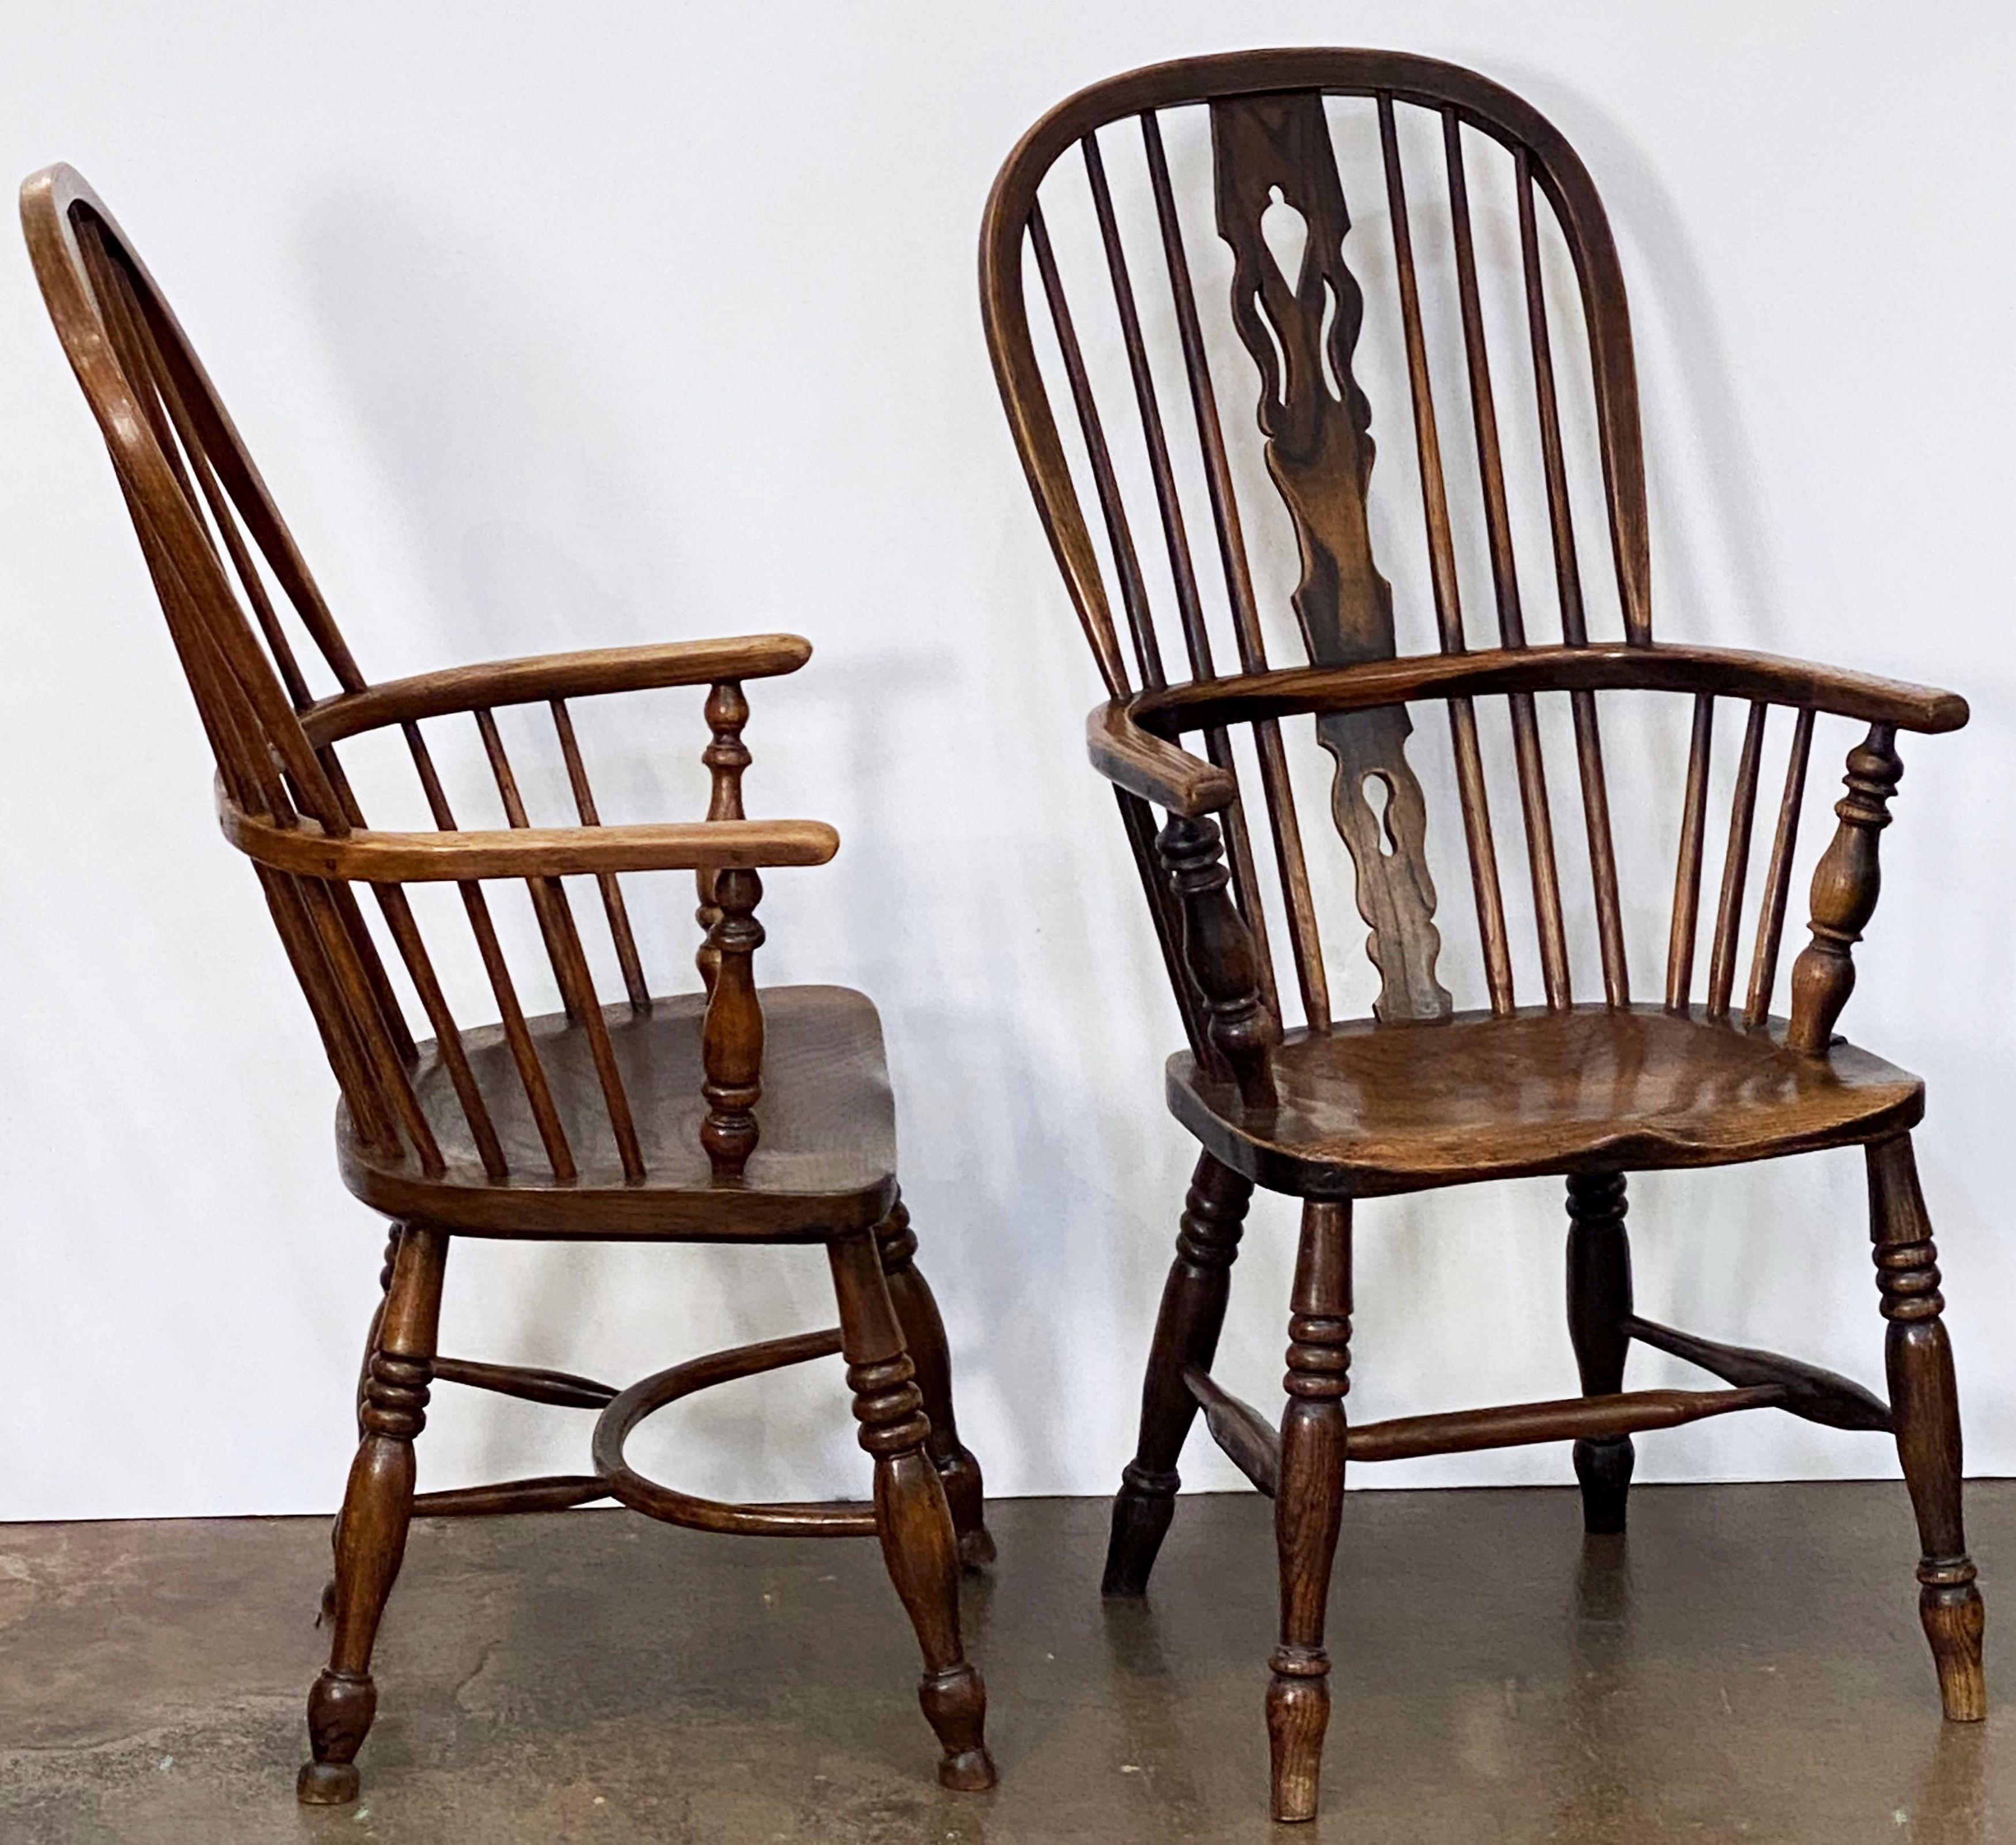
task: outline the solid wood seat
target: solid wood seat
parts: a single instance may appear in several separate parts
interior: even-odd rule
[[[1191,1053],[1176,1053],[1166,1066],[1171,1109],[1215,1158],[1259,1185],[1298,1195],[1368,1196],[1456,1183],[1546,1173],[1717,1166],[1873,1140],[1910,1129],[1923,1115],[1923,1083],[1914,1076],[1844,1042],[1823,1062],[1787,1049],[1782,1020],[1759,1031],[1643,1005],[1618,1009],[1588,1004],[1557,1012],[1527,1007],[1508,1018],[1466,1012],[1438,1025],[1388,1027],[1366,1019],[1337,1023],[1327,1034],[1291,1030],[1269,1057],[1279,1106],[1249,1109],[1234,1083],[1202,1072]]]
[[[358,1444],[335,1532],[328,1664],[311,1689],[301,1801],[337,1805],[358,1794],[358,1757],[376,1710],[373,1647],[413,1515],[558,1510],[612,1497],[650,1515],[711,1531],[876,1537],[923,1657],[918,1700],[940,1743],[939,1781],[961,1792],[991,1786],[984,1681],[963,1650],[959,1571],[991,1558],[980,1468],[958,1438],[944,1329],[898,1189],[893,1108],[879,1022],[867,999],[838,987],[758,988],[761,870],[824,865],[840,841],[824,823],[745,815],[747,683],[798,670],[812,651],[798,636],[769,634],[542,654],[368,683],[183,331],[121,230],[78,175],[59,165],[22,188],[22,223],[50,316],[101,428],[215,762],[221,831],[250,864],[316,1025],[340,1091],[339,1158],[349,1188],[393,1220],[355,1396]],[[839,1326],[689,1358],[621,1389],[585,1376],[444,1355],[437,1349],[445,1263],[459,1236],[823,1243],[834,1285]],[[837,1355],[873,1476],[873,1502],[737,1506],[672,1490],[637,1473],[623,1442],[642,1418],[697,1389]],[[669,687],[704,688],[705,817],[604,825],[573,713],[575,701]],[[416,1492],[416,1443],[438,1382],[600,1414],[589,1472]],[[693,875],[701,992],[654,998],[621,880],[628,873],[675,870]],[[375,731],[409,759],[432,825],[414,831],[374,828],[351,773],[351,740]],[[515,706],[556,746],[567,795],[561,824],[531,812],[496,714]],[[504,826],[459,823],[434,739],[472,722]],[[625,1004],[603,1003],[571,892],[589,897],[621,978]],[[527,1019],[522,1000],[528,956],[560,996],[561,1013]],[[416,906],[412,885],[452,885],[460,906]],[[474,1022],[455,1009],[488,988]]]
[[[1183,1446],[1197,1416],[1276,1508],[1281,1620],[1266,1702],[1275,1818],[1312,1818],[1329,1703],[1323,1619],[1349,1465],[1569,1438],[1589,1533],[1624,1532],[1635,1434],[1752,1408],[1894,1436],[1920,1529],[1920,1609],[1949,1717],[1982,1717],[1981,1603],[1963,1530],[1959,1417],[1934,1247],[1910,1137],[1924,1107],[1918,1081],[1837,1038],[1899,778],[1899,733],[1954,731],[1968,716],[1958,695],[1793,660],[1654,640],[1646,481],[1629,313],[1618,253],[1593,181],[1568,140],[1528,103],[1474,71],[1396,51],[1302,47],[1183,59],[1093,83],[1035,122],[1001,169],[981,228],[981,309],[1004,407],[1040,517],[1107,693],[1087,722],[1091,760],[1113,784],[1189,1046],[1167,1066],[1171,1109],[1201,1144],[1143,1381],[1138,1442],[1115,1498],[1103,1590],[1142,1595],[1174,1512]],[[1353,1425],[1348,1416],[1355,1201],[1381,1194],[1550,1171],[1566,1178],[1568,1323],[1582,1394]],[[1724,1345],[1636,1312],[1625,1217],[1630,1169],[1726,1164],[1854,1142],[1864,1144],[1890,1398],[1787,1356]],[[1255,1184],[1303,1199],[1279,1425],[1228,1395],[1209,1373]],[[1781,969],[1812,745],[1821,719],[1857,723],[1833,837],[1813,867],[1809,942]],[[1683,781],[1660,802],[1656,744],[1625,758],[1633,784],[1613,805],[1604,724],[1690,700]],[[1326,866],[1348,856],[1355,932],[1379,978],[1370,1020],[1338,1018]],[[1629,1353],[1642,1344],[1707,1369],[1729,1389],[1625,1391]],[[1651,839],[1673,850],[1670,904],[1626,903]],[[1305,832],[1309,744],[1323,753],[1331,841]],[[1627,924],[1669,915],[1658,990]],[[1593,941],[1579,946],[1564,887],[1586,867]],[[1714,773],[1718,708],[1740,719],[1732,775]],[[1767,750],[1783,749],[1775,823],[1759,813]],[[1435,830],[1468,877],[1434,866]],[[1530,926],[1538,989],[1513,946]]]
[[[345,1108],[338,1112],[344,1181],[362,1202],[394,1216],[422,1216],[470,1234],[539,1236],[679,1236],[696,1240],[823,1241],[837,1232],[870,1228],[888,1216],[898,1191],[894,1107],[878,1016],[866,996],[843,987],[797,986],[764,989],[763,1095],[753,1110],[760,1137],[740,1177],[715,1177],[699,1135],[705,1112],[701,1049],[705,994],[657,998],[646,1010],[610,1007],[602,1014],[644,1156],[644,1177],[628,1180],[598,1090],[589,1033],[561,1013],[527,1021],[578,1170],[567,1184],[552,1175],[516,1064],[500,1026],[465,1032],[461,1041],[509,1169],[502,1180],[487,1177],[438,1045],[422,1042],[414,1072],[414,1092],[434,1130],[446,1169],[437,1178],[423,1176],[410,1160],[385,1161],[358,1144]]]

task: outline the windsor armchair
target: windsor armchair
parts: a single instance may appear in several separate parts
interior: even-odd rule
[[[1329,1706],[1323,1622],[1347,1463],[1570,1439],[1589,1532],[1622,1531],[1636,1432],[1766,1406],[1834,1426],[1894,1433],[1922,1538],[1921,1610],[1949,1718],[1982,1716],[1982,1605],[1962,1531],[1960,1428],[1931,1235],[1913,1161],[1922,1084],[1834,1034],[1877,892],[1877,843],[1900,773],[1896,733],[1954,730],[1968,715],[1958,696],[1755,654],[1654,643],[1640,420],[1625,286],[1603,207],[1584,166],[1557,131],[1517,95],[1464,69],[1384,51],[1250,52],[1158,65],[1090,86],[1046,114],[1009,156],[988,202],[980,256],[985,326],[1006,413],[1043,524],[1108,694],[1088,723],[1091,759],[1114,785],[1190,1043],[1167,1064],[1168,1104],[1201,1146],[1147,1369],[1137,1449],[1115,1499],[1104,1591],[1141,1595],[1172,1514],[1179,1454],[1196,1415],[1276,1508],[1282,1612],[1266,1703],[1276,1818],[1312,1817]],[[1566,1178],[1568,1319],[1583,1394],[1574,1398],[1352,1425],[1347,1421],[1355,1201],[1532,1173]],[[1636,1313],[1624,1216],[1629,1170],[1711,1166],[1852,1144],[1864,1148],[1887,1355],[1888,1400],[1809,1364],[1680,1332]],[[1623,691],[1682,694],[1692,706],[1662,994],[1635,1001],[1597,701]],[[1210,1376],[1244,1220],[1256,1184],[1304,1200],[1279,1429]],[[1337,1018],[1319,931],[1319,861],[1303,844],[1287,749],[1298,719],[1312,718],[1378,987],[1370,1018]],[[1482,1004],[1460,1010],[1445,981],[1415,709],[1441,705],[1474,909]],[[1816,715],[1867,724],[1812,884],[1811,939],[1791,968],[1789,1017],[1771,1012]],[[1521,1004],[1489,785],[1495,762],[1480,712],[1502,698],[1529,888],[1541,1003]],[[1374,319],[1406,381],[1411,420],[1381,439],[1413,467],[1423,524],[1392,513],[1373,483],[1373,405],[1353,365]],[[1703,993],[1694,981],[1715,714],[1722,700],[1746,707]],[[1543,747],[1547,720],[1571,726],[1593,913],[1564,903]],[[1737,986],[1766,726],[1780,708],[1793,713],[1784,792],[1758,896],[1748,992]],[[1373,543],[1422,528],[1435,651],[1398,653],[1395,599]],[[1591,632],[1600,575],[1582,571],[1575,510],[1596,503],[1607,517],[1621,639]],[[1292,528],[1300,565],[1290,626],[1261,595],[1257,521]],[[1522,521],[1493,369],[1520,372],[1536,485]],[[1727,1388],[1624,1390],[1633,1342],[1689,1360]],[[1528,637],[1521,539],[1550,565],[1560,644]],[[1437,391],[1467,398],[1476,514],[1442,449]],[[1256,407],[1270,503],[1218,410],[1221,389]],[[1238,737],[1259,781],[1276,879],[1265,880],[1241,791]],[[1219,248],[1184,229],[1184,175],[1209,171]],[[1472,648],[1461,604],[1464,581],[1488,585],[1496,633]],[[1490,242],[1473,220],[1474,175],[1503,181]],[[1230,268],[1220,322],[1191,265]],[[1200,523],[1215,537],[1222,600],[1189,538]],[[1453,315],[1430,321],[1424,280],[1453,283]],[[1198,446],[1178,445],[1161,405],[1173,389]],[[1308,663],[1269,667],[1270,624]],[[1347,196],[1339,150],[1360,154],[1366,182]],[[1278,978],[1272,946],[1286,935],[1293,979]],[[1067,454],[1052,391],[1078,423]]]
[[[340,1173],[352,1193],[394,1223],[358,1391],[358,1447],[335,1532],[329,1661],[308,1699],[312,1753],[297,1782],[303,1802],[340,1804],[358,1793],[357,1757],[376,1706],[371,1653],[413,1515],[566,1508],[608,1497],[668,1522],[725,1534],[876,1536],[925,1657],[920,1699],[942,1746],[939,1779],[958,1790],[989,1786],[983,1682],[961,1648],[958,1568],[991,1557],[977,1465],[957,1437],[944,1332],[897,1187],[893,1111],[877,1016],[866,997],[837,987],[756,987],[760,869],[823,864],[838,844],[826,825],[743,816],[745,680],[796,671],[811,649],[793,635],[626,647],[502,661],[369,685],[362,676],[236,431],[158,289],[110,214],[74,171],[57,165],[29,178],[21,193],[24,230],[47,306],[105,438],[216,762],[222,830],[250,860],[337,1076]],[[686,1361],[620,1390],[574,1375],[441,1357],[436,1336],[445,1260],[455,1236],[824,1244],[841,1324]],[[645,1416],[707,1386],[841,1353],[873,1472],[873,1503],[730,1504],[671,1490],[625,1462],[625,1439]],[[592,694],[707,686],[708,817],[691,824],[602,825],[570,707]],[[434,1382],[597,1411],[592,1473],[416,1494],[414,1447]],[[672,869],[696,875],[704,993],[655,997],[645,977],[620,876]],[[381,729],[402,737],[434,830],[387,832],[367,825],[338,745]],[[459,1025],[407,887],[453,884],[499,1023]],[[547,704],[579,824],[534,826],[495,713]],[[473,719],[507,826],[461,829],[425,727],[450,715]],[[527,891],[563,1010],[527,1018],[491,890],[520,880]],[[563,880],[594,880],[626,997],[602,1004]],[[283,613],[309,639],[336,690],[315,697]],[[432,1037],[417,1036],[389,968],[400,968]],[[366,886],[397,957],[387,960],[357,897]]]

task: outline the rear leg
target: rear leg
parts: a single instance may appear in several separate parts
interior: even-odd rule
[[[1630,1339],[1622,1324],[1633,1309],[1629,1245],[1625,1228],[1626,1181],[1622,1173],[1572,1174],[1567,1180],[1568,1209],[1571,1225],[1567,1249],[1567,1288],[1569,1327],[1584,1395],[1608,1395],[1621,1392]],[[1582,1495],[1586,1532],[1593,1534],[1618,1534],[1626,1529],[1627,1496],[1636,1455],[1629,1436],[1575,1440],[1572,1460]]]
[[[1982,1652],[1984,1610],[1964,1533],[1962,1512],[1962,1445],[1955,1378],[1931,1227],[1921,1193],[1910,1138],[1902,1135],[1867,1148],[1872,1234],[1886,1334],[1886,1366],[1895,1437],[1921,1540],[1920,1614],[1935,1659],[1946,1718],[1978,1722],[1987,1714]]]
[[[1192,1364],[1208,1370],[1215,1352],[1228,1299],[1229,1280],[1253,1188],[1251,1183],[1205,1154],[1195,1169],[1176,1244],[1176,1257],[1165,1285],[1144,1381],[1137,1450],[1116,1497],[1102,1588],[1106,1595],[1142,1595],[1172,1519],[1179,1479],[1175,1465],[1198,1407],[1183,1376]]]
[[[985,1524],[983,1479],[977,1460],[959,1441],[955,1418],[948,1344],[941,1315],[929,1285],[914,1261],[918,1241],[907,1209],[899,1200],[876,1231],[884,1272],[931,1428],[926,1449],[941,1477],[957,1533],[960,1560],[969,1569],[993,1562],[996,1547]]]

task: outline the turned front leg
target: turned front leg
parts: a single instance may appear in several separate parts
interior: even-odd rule
[[[1214,1357],[1227,1305],[1230,1277],[1253,1191],[1252,1184],[1207,1154],[1198,1159],[1180,1222],[1175,1256],[1164,1289],[1144,1381],[1137,1447],[1114,1502],[1101,1592],[1107,1595],[1136,1596],[1144,1593],[1161,1542],[1169,1527],[1180,1483],[1176,1465],[1199,1406],[1183,1379],[1190,1367],[1208,1370]]]
[[[875,1231],[887,1284],[931,1430],[926,1446],[941,1478],[951,1510],[963,1563],[975,1567],[995,1560],[995,1546],[985,1524],[983,1477],[977,1460],[959,1440],[955,1418],[949,1346],[941,1317],[931,1289],[914,1260],[919,1243],[907,1208],[900,1200]]]
[[[887,1569],[915,1630],[925,1663],[919,1700],[941,1745],[939,1781],[956,1791],[976,1791],[994,1785],[995,1770],[985,1745],[985,1688],[979,1672],[965,1659],[959,1627],[958,1551],[951,1513],[939,1475],[927,1450],[930,1428],[872,1234],[865,1231],[837,1239],[828,1245],[861,1446],[873,1458],[876,1522]]]
[[[1879,835],[1892,820],[1888,808],[1903,771],[1894,748],[1895,726],[1877,723],[1847,759],[1846,794],[1835,808],[1840,827],[1815,870],[1811,895],[1811,942],[1795,961],[1791,984],[1792,1007],[1787,1040],[1791,1048],[1813,1055],[1825,1055],[1832,1040],[1834,1028],[1852,990],[1856,976],[1851,952],[1873,915],[1880,893]]]
[[[354,1760],[375,1716],[376,1688],[369,1668],[379,1623],[402,1562],[415,1487],[414,1441],[423,1428],[436,1350],[441,1285],[448,1240],[447,1232],[412,1223],[399,1238],[376,1350],[370,1357],[361,1419],[365,1432],[349,1476],[337,1543],[336,1593],[329,1662],[311,1691],[308,1708],[313,1758],[300,1771],[297,1795],[306,1804],[340,1804],[356,1798],[359,1781]]]
[[[1570,1229],[1567,1254],[1568,1321],[1584,1395],[1607,1395],[1621,1392],[1630,1339],[1622,1324],[1633,1308],[1630,1252],[1625,1230],[1626,1180],[1623,1173],[1571,1174],[1566,1181]],[[1572,1460],[1582,1497],[1586,1533],[1617,1535],[1625,1530],[1628,1491],[1636,1458],[1629,1436],[1575,1440]]]
[[[1348,1202],[1305,1202],[1292,1298],[1284,1386],[1290,1397],[1281,1423],[1279,1483],[1275,1505],[1280,1595],[1280,1641],[1270,1658],[1273,1679],[1265,1699],[1272,1766],[1272,1813],[1277,1821],[1311,1820],[1317,1811],[1321,1755],[1330,1711],[1330,1661],[1323,1641],[1328,1587],[1341,1519],[1348,1429],[1342,1401],[1348,1391],[1352,1303],[1351,1216]]]
[[[1963,1528],[1961,1432],[1949,1340],[1942,1324],[1937,1256],[1907,1134],[1867,1147],[1872,1238],[1886,1333],[1886,1367],[1895,1437],[1921,1537],[1920,1613],[1937,1667],[1945,1715],[1953,1721],[1980,1721],[1987,1713],[1981,1649],[1985,1613]]]

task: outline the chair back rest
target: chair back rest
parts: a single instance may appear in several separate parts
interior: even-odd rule
[[[316,699],[296,642],[304,639],[337,701],[366,683],[242,441],[164,298],[110,213],[78,173],[59,164],[32,176],[21,190],[23,229],[50,316],[103,433],[216,762],[224,812],[340,839],[366,824],[333,741],[314,740]],[[369,1155],[437,1177],[460,1151],[495,1180],[514,1169],[508,1145],[532,1139],[554,1180],[575,1179],[579,1155],[614,1157],[628,1180],[645,1175],[640,1143],[568,899],[558,877],[527,881],[566,1017],[587,1030],[604,1108],[593,1148],[572,1144],[526,1018],[483,887],[465,883],[461,898],[522,1090],[501,1133],[479,1084],[404,888],[374,884],[372,892],[466,1124],[467,1146],[443,1150],[413,1086],[420,1047],[349,882],[256,866],[278,929],[321,1032],[358,1144]],[[716,812],[739,815],[743,704],[737,687],[722,685],[709,701]],[[650,1004],[620,888],[612,873],[598,880],[617,961],[633,1010]],[[514,828],[531,823],[493,713],[474,713],[506,820]],[[418,720],[401,726],[435,827],[453,831],[456,821]],[[553,699],[551,713],[581,823],[596,824],[596,811],[567,704]]]
[[[1527,647],[1534,578],[1549,572],[1559,641],[1585,647],[1598,600],[1629,644],[1651,640],[1644,480],[1630,324],[1616,250],[1595,186],[1568,142],[1529,104],[1479,74],[1429,59],[1364,49],[1247,52],[1163,64],[1092,85],[1045,115],[1008,157],[989,198],[981,241],[982,312],[1000,389],[1040,514],[1110,695],[1264,672],[1272,664],[1350,665],[1396,654],[1394,595],[1374,550],[1374,427],[1400,502],[1417,498],[1434,625],[1415,651],[1462,652],[1478,639],[1462,586],[1486,588],[1490,647]],[[1398,706],[1319,716],[1317,740],[1334,761],[1332,816],[1349,853],[1384,1021],[1446,1017],[1422,787],[1408,758],[1409,710]],[[1250,726],[1279,878],[1267,898],[1240,805],[1225,816],[1235,897],[1258,945],[1264,989],[1280,1013],[1268,918],[1288,935],[1305,1022],[1326,1029],[1331,1003],[1280,726],[1270,719]],[[1514,1005],[1510,942],[1473,701],[1449,700],[1454,771],[1491,1006]],[[1532,694],[1508,701],[1546,1004],[1571,1003],[1559,870]],[[1629,989],[1600,739],[1589,694],[1572,695],[1604,998],[1626,1004]],[[1290,630],[1258,593],[1247,537],[1269,485],[1286,514],[1301,564]],[[1409,418],[1374,406],[1362,379],[1363,346],[1376,344],[1404,375]],[[1592,506],[1606,525],[1612,592],[1599,599],[1581,549]],[[1263,477],[1220,416],[1220,392],[1253,405]],[[1501,419],[1493,359],[1517,360],[1525,407]],[[1471,463],[1463,459],[1440,405],[1467,397]],[[1233,740],[1220,728],[1204,737],[1212,762],[1237,776]],[[1151,820],[1129,822],[1152,888]],[[1546,531],[1543,558],[1514,554],[1521,528]],[[1437,321],[1426,280],[1446,282],[1455,312]],[[1193,261],[1225,268],[1226,289],[1198,288]],[[1075,413],[1072,452],[1060,434],[1052,392]],[[1196,235],[1206,190],[1220,250]],[[1202,525],[1217,568],[1198,562],[1190,533]],[[1047,350],[1039,356],[1031,299],[1040,300]],[[1491,335],[1485,283],[1502,312]],[[1165,419],[1170,380],[1185,403]]]

